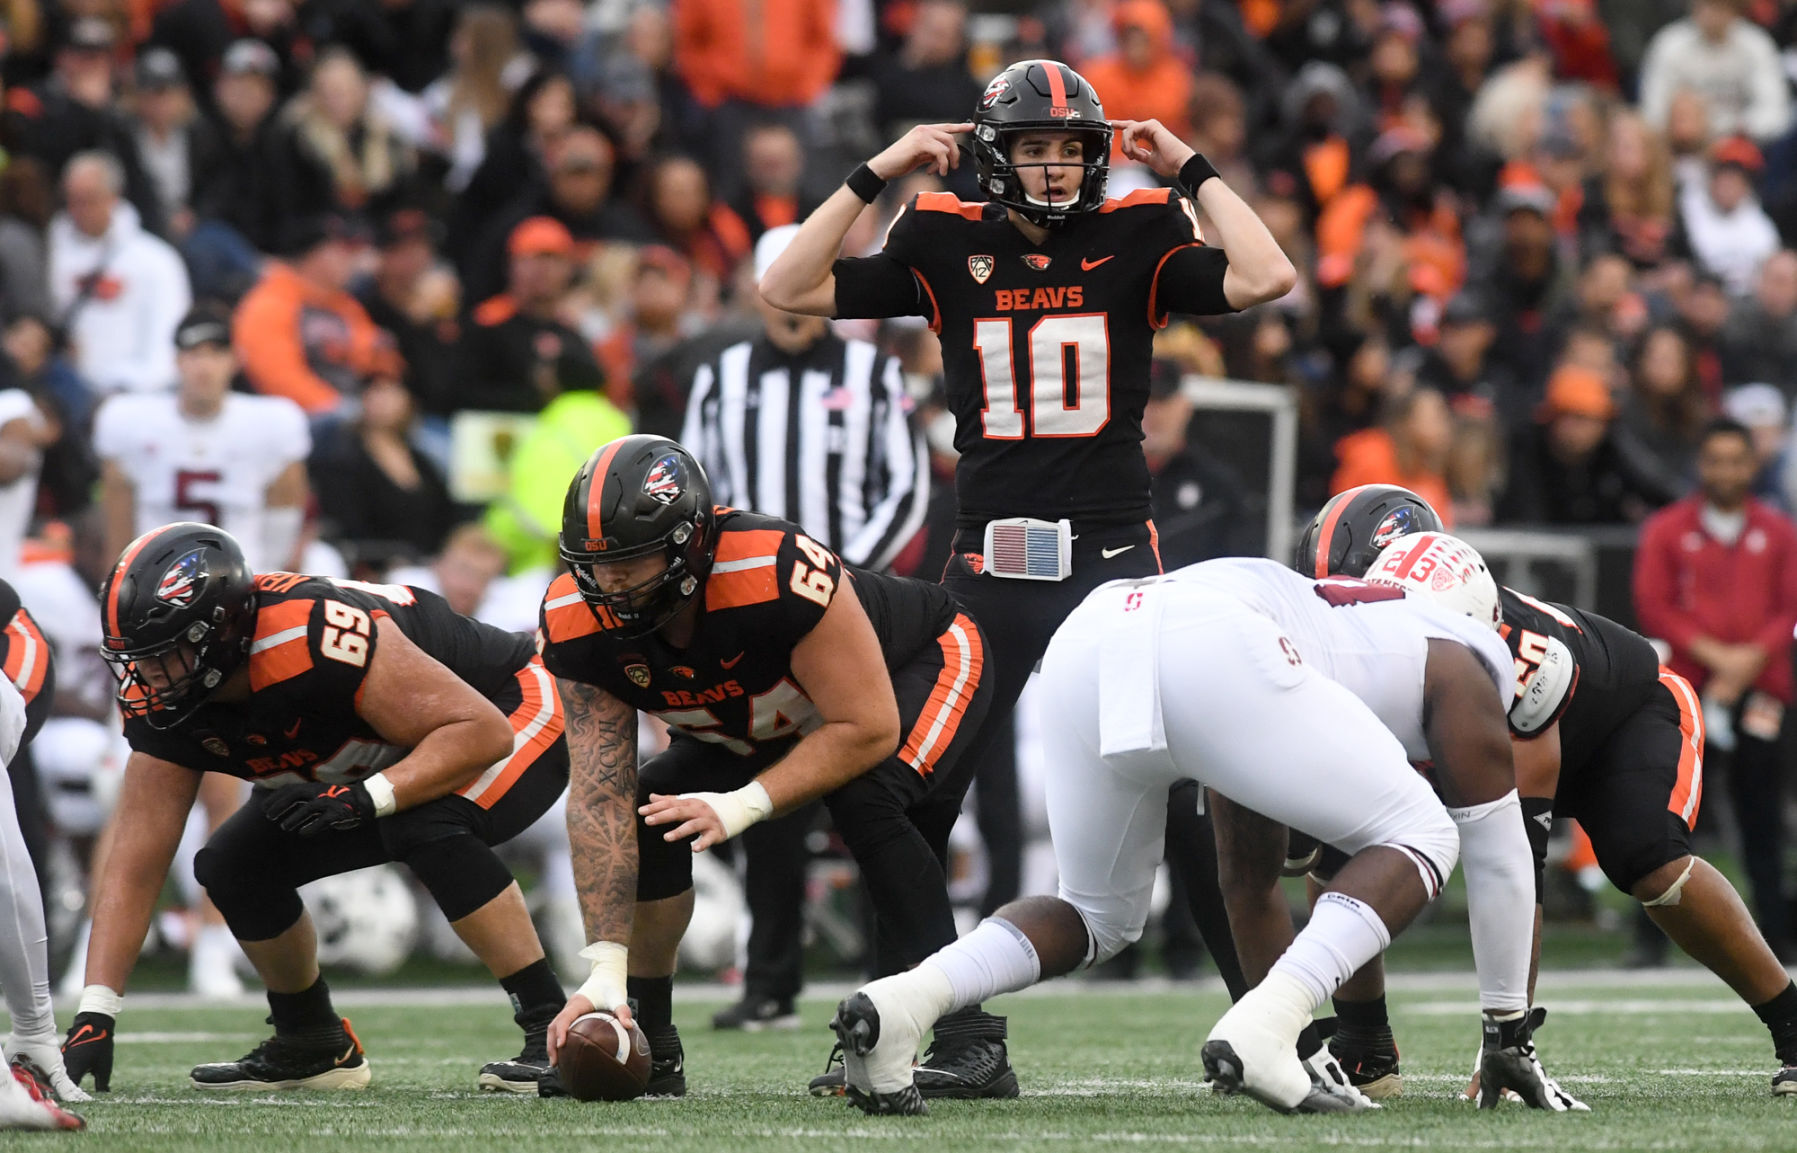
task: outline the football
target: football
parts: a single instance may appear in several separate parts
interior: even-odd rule
[[[610,1012],[598,1011],[578,1017],[572,1024],[558,1055],[557,1065],[564,1088],[574,1098],[584,1101],[625,1101],[641,1096],[647,1087],[651,1066],[651,1054],[646,1035],[634,1023],[626,1029]]]

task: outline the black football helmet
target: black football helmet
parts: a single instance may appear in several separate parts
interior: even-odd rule
[[[1097,95],[1087,80],[1063,62],[1039,59],[1014,63],[992,79],[985,90],[972,117],[971,147],[975,160],[979,187],[992,201],[1013,210],[1040,227],[1056,227],[1081,214],[1098,211],[1105,199],[1113,132]],[[1028,131],[1076,131],[1084,138],[1083,175],[1077,199],[1061,204],[1037,201],[1026,197],[1010,152],[1012,139]],[[1055,167],[1068,166],[1056,160]]]
[[[124,550],[101,590],[103,617],[103,655],[120,681],[116,699],[128,717],[141,717],[154,729],[171,729],[186,721],[245,660],[253,637],[256,610],[253,576],[238,542],[221,528],[196,522],[175,522],[145,533]]]
[[[582,596],[596,614],[609,613],[623,628],[613,635],[630,637],[650,634],[673,617],[699,592],[710,570],[716,547],[715,514],[708,480],[696,459],[677,442],[660,436],[638,434],[620,438],[600,447],[578,471],[566,494],[558,549]],[[592,566],[659,553],[667,558],[666,570],[632,588],[608,593],[594,579]]]
[[[1320,578],[1330,576],[1363,577],[1383,549],[1397,538],[1418,532],[1445,532],[1441,519],[1429,503],[1412,491],[1392,484],[1369,484],[1347,490],[1330,499],[1311,521],[1296,546],[1292,567],[1305,575]]]

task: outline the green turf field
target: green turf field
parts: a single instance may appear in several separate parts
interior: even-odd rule
[[[1454,1098],[1477,1043],[1471,983],[1459,974],[1411,976],[1392,1000],[1409,1083],[1406,1098],[1377,1113],[1347,1117],[1280,1117],[1245,1099],[1217,1098],[1201,1085],[1196,1049],[1225,1002],[1219,991],[1064,985],[1058,993],[1015,996],[997,1007],[1011,1014],[1012,1056],[1024,1086],[1016,1102],[937,1103],[928,1118],[867,1118],[839,1100],[812,1100],[802,1089],[828,1053],[830,999],[806,1000],[799,1034],[723,1035],[706,1028],[707,1014],[722,1002],[687,996],[677,1010],[688,1050],[689,1098],[610,1105],[486,1096],[472,1090],[477,1064],[515,1050],[516,1035],[498,999],[477,988],[441,998],[422,991],[348,993],[338,1000],[368,1047],[376,1082],[366,1093],[201,1096],[187,1087],[186,1069],[195,1062],[236,1057],[264,1035],[260,1006],[182,1008],[166,998],[140,998],[122,1017],[113,1093],[81,1108],[91,1126],[85,1135],[6,1135],[0,1148],[73,1144],[85,1149],[180,1153],[250,1149],[280,1153],[429,1150],[433,1153],[591,1149],[835,1151],[861,1146],[879,1151],[1168,1147],[1541,1150],[1789,1150],[1797,1148],[1797,1100],[1769,1097],[1770,1047],[1759,1023],[1711,977],[1682,970],[1644,978],[1612,973],[1572,973],[1544,978],[1541,999],[1553,1014],[1539,1041],[1552,1071],[1593,1107],[1591,1114],[1548,1116],[1511,1106],[1484,1116]]]

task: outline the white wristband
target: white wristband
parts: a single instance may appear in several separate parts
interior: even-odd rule
[[[772,815],[773,806],[768,793],[758,780],[752,780],[749,784],[730,793],[703,792],[682,794],[683,797],[701,800],[712,809],[723,826],[726,839],[734,838],[751,826]]]
[[[628,953],[627,945],[602,941],[590,944],[578,954],[591,962],[591,972],[587,979],[575,993],[584,997],[598,1009],[610,1011],[627,1002]]]
[[[396,811],[396,800],[394,786],[383,773],[376,773],[361,782],[374,803],[376,818],[389,816]]]
[[[102,985],[87,985],[83,990],[77,1006],[77,1013],[99,1013],[116,1018],[122,1010],[123,1001],[121,993]]]

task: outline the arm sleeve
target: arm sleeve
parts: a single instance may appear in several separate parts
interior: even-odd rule
[[[889,569],[895,556],[920,528],[928,505],[929,481],[923,436],[912,425],[905,402],[904,383],[898,359],[888,357],[870,386],[875,401],[867,451],[870,468],[879,467],[873,490],[878,499],[867,509],[867,518],[860,532],[843,544],[842,553],[849,563],[877,570]]]
[[[1229,262],[1224,251],[1188,241],[1185,245],[1171,250],[1162,259],[1151,294],[1151,319],[1157,326],[1165,324],[1173,313],[1201,316],[1229,314],[1237,311],[1228,302],[1223,285]]]
[[[913,269],[890,254],[881,253],[870,257],[838,259],[833,266],[836,289],[835,315],[840,318],[878,318],[915,315],[929,318],[933,325],[940,323],[932,301],[927,298]]]

